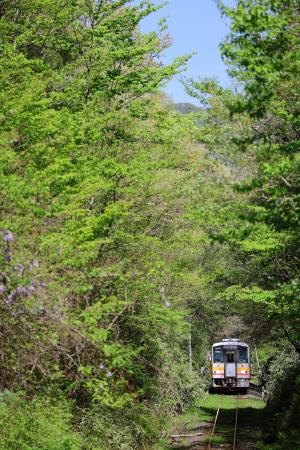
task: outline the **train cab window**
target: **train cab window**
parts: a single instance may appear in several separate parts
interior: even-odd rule
[[[248,351],[247,347],[240,347],[239,345],[238,352],[238,362],[241,363],[248,363]]]
[[[223,348],[221,347],[214,347],[213,350],[213,362],[216,363],[223,363],[224,360],[223,355]]]
[[[235,352],[229,352],[231,353],[226,353],[226,362],[229,363],[233,363],[235,362],[234,353]]]

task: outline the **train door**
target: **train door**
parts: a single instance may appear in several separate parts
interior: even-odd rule
[[[226,350],[225,357],[225,377],[236,377],[236,354],[235,350]]]

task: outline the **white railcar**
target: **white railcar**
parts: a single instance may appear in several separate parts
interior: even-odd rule
[[[249,345],[238,339],[224,339],[220,342],[215,343],[212,345],[211,358],[211,387],[212,391],[225,390],[223,389],[238,391],[246,393],[249,387],[251,375],[250,370],[250,352]]]

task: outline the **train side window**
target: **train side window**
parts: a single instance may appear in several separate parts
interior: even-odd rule
[[[213,350],[213,362],[216,363],[223,363],[224,359],[223,354],[223,348],[221,347],[214,347]]]
[[[232,363],[236,362],[234,360],[234,353],[226,353],[226,362],[228,363]]]
[[[248,363],[248,351],[247,347],[240,347],[239,345],[238,352],[238,362],[241,363]]]

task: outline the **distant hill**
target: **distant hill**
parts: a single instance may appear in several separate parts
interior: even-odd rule
[[[183,114],[189,114],[187,113],[197,112],[201,111],[202,108],[195,105],[191,103],[178,103],[174,104],[174,109],[179,112]]]

